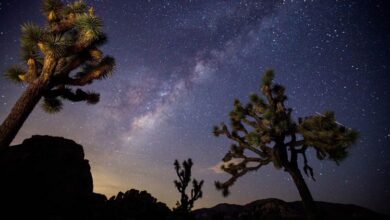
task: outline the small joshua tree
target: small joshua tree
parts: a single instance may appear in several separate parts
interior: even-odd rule
[[[85,101],[90,104],[96,104],[99,100],[99,94],[78,89],[72,91],[71,86],[84,86],[91,83],[95,80],[101,80],[111,75],[115,62],[112,57],[106,56],[97,48],[106,42],[106,37],[102,31],[102,21],[94,13],[94,9],[79,1],[65,5],[59,0],[44,0],[42,10],[47,19],[47,25],[41,27],[32,23],[27,23],[21,26],[21,56],[23,65],[16,65],[11,67],[5,72],[5,76],[13,82],[26,84],[27,88],[22,94],[0,127],[0,150],[6,148],[12,141],[23,124],[38,102],[43,97],[42,108],[49,113],[58,112],[62,107],[62,100],[69,100],[74,102]]]
[[[315,150],[318,160],[329,159],[338,163],[347,157],[347,149],[357,140],[358,133],[354,130],[346,127],[337,122],[332,111],[299,119],[296,123],[291,116],[292,109],[284,106],[286,99],[284,86],[273,83],[274,74],[271,70],[266,72],[262,79],[261,92],[266,100],[255,94],[250,95],[250,103],[244,107],[239,100],[234,100],[234,107],[230,114],[230,128],[223,123],[219,126],[215,126],[213,132],[216,136],[223,135],[235,142],[223,159],[224,165],[220,168],[232,176],[225,182],[216,182],[217,189],[222,190],[224,196],[228,196],[228,190],[238,178],[249,172],[256,170],[272,162],[276,169],[282,169],[290,174],[300,194],[309,219],[319,219],[315,203],[298,166],[298,155],[303,157],[303,172],[314,180],[313,170],[309,165],[306,154],[309,147]]]
[[[199,182],[195,179],[192,180],[193,187],[191,191],[190,197],[186,193],[186,189],[191,181],[191,170],[193,163],[191,159],[186,160],[188,161],[183,161],[182,167],[176,159],[174,165],[176,172],[177,176],[179,177],[179,181],[175,180],[174,183],[176,187],[181,195],[180,201],[177,201],[177,206],[175,209],[176,212],[184,214],[188,214],[194,206],[195,201],[202,197],[202,192],[203,180]]]

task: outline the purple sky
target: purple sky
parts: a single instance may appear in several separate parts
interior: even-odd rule
[[[52,115],[45,114],[38,106],[30,116],[14,142],[18,143],[34,134],[49,134],[73,139],[83,145],[92,166],[95,191],[109,196],[131,188],[144,189],[172,208],[179,196],[173,185],[175,177],[173,163],[175,159],[183,160],[191,157],[195,163],[193,175],[198,179],[205,179],[204,196],[195,207],[211,206],[223,202],[244,204],[257,199],[275,197],[289,201],[300,199],[297,190],[287,174],[270,166],[241,178],[231,190],[231,196],[225,199],[214,187],[214,181],[227,179],[226,175],[214,169],[228,149],[230,143],[222,138],[214,138],[211,132],[214,125],[226,120],[235,97],[245,101],[250,92],[258,91],[261,74],[268,68],[275,69],[277,82],[285,85],[289,98],[288,105],[294,109],[294,117],[306,116],[327,110],[334,110],[338,121],[361,132],[361,138],[351,150],[350,157],[339,166],[329,161],[318,162],[314,155],[310,156],[317,181],[306,179],[315,199],[332,202],[353,203],[388,213],[390,209],[390,151],[389,147],[390,135],[389,62],[390,42],[388,9],[383,1],[246,1],[156,1],[99,0],[86,2],[96,8],[96,14],[103,19],[110,42],[103,47],[104,52],[116,58],[117,65],[114,77],[89,86],[101,93],[101,102],[94,106],[77,103],[66,103],[62,112]],[[40,12],[40,1],[0,0],[0,70],[19,62],[18,53],[19,26],[29,20],[43,25],[43,18]],[[0,120],[4,119],[23,89],[0,78]]]

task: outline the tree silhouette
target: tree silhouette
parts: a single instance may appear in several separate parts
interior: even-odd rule
[[[195,179],[192,180],[193,187],[191,191],[190,197],[186,193],[186,189],[191,181],[191,170],[193,163],[191,159],[186,160],[188,161],[183,161],[182,166],[180,164],[176,159],[174,165],[176,173],[179,178],[179,181],[175,180],[174,183],[176,187],[181,195],[180,201],[177,201],[177,207],[173,210],[182,214],[188,214],[193,207],[195,201],[202,197],[202,193],[203,179],[199,182]]]
[[[22,65],[15,65],[6,70],[5,77],[16,83],[25,83],[27,87],[18,100],[0,127],[0,150],[6,148],[12,141],[23,124],[38,102],[43,97],[42,107],[47,112],[52,113],[60,111],[62,107],[62,100],[69,100],[73,102],[85,101],[89,104],[96,104],[99,100],[99,93],[84,91],[80,89],[72,90],[70,86],[84,86],[91,83],[95,80],[105,79],[112,74],[115,62],[111,56],[105,56],[98,48],[106,42],[106,37],[102,30],[102,21],[94,13],[94,9],[81,1],[77,1],[66,5],[59,0],[43,0],[42,13],[47,17],[47,24],[43,27],[30,23],[26,23],[21,26],[21,37],[20,41]]]
[[[216,136],[223,135],[234,142],[228,152],[223,159],[224,165],[220,168],[232,176],[225,182],[215,182],[217,189],[222,190],[224,196],[230,194],[228,190],[238,178],[251,171],[255,171],[272,162],[277,169],[283,169],[290,174],[300,194],[309,219],[318,219],[319,217],[314,200],[304,180],[298,165],[298,155],[303,157],[303,172],[314,180],[313,170],[309,165],[306,153],[309,148],[313,148],[319,160],[330,159],[338,163],[347,157],[347,150],[357,139],[358,134],[355,130],[345,127],[336,121],[333,112],[329,112],[298,119],[297,123],[291,118],[292,109],[284,106],[286,99],[284,86],[273,83],[274,75],[273,70],[268,70],[262,78],[261,92],[264,96],[265,100],[256,94],[251,94],[249,104],[243,106],[239,100],[234,100],[234,107],[230,114],[230,128],[223,123],[219,126],[215,126],[213,132]]]

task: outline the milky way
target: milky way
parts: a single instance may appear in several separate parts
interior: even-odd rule
[[[36,107],[13,143],[17,143],[34,134],[49,134],[73,139],[83,145],[92,166],[95,191],[111,196],[119,191],[131,188],[144,189],[172,207],[178,197],[173,184],[174,175],[173,164],[174,159],[182,160],[191,157],[195,163],[194,176],[205,181],[204,197],[196,207],[210,206],[222,202],[245,203],[258,199],[275,197],[290,201],[299,199],[298,192],[287,174],[269,167],[240,179],[232,189],[232,195],[225,199],[214,188],[214,181],[228,178],[215,168],[228,148],[229,142],[221,138],[217,139],[211,135],[212,126],[226,120],[234,98],[246,100],[249,93],[258,91],[261,74],[269,67],[276,71],[276,81],[286,86],[289,106],[294,108],[294,117],[306,116],[327,110],[334,110],[339,122],[359,130],[361,134],[359,141],[351,150],[350,157],[339,166],[329,161],[317,162],[315,156],[311,157],[317,181],[307,181],[315,199],[335,202],[352,203],[389,213],[390,207],[390,150],[389,85],[390,79],[389,68],[390,42],[388,9],[383,1],[234,1],[109,1],[85,1],[95,7],[96,13],[103,19],[110,42],[102,48],[104,52],[116,57],[117,65],[114,77],[89,86],[101,93],[101,102],[94,106],[77,103],[66,103],[62,112],[51,116]],[[43,18],[40,13],[40,1],[1,1],[0,6],[0,70],[18,61],[18,39],[20,25],[27,21],[43,24]],[[0,86],[0,120],[4,119],[24,87],[13,85],[1,77]]]

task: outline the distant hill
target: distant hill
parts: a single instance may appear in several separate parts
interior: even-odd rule
[[[211,208],[204,208],[192,211],[197,220],[273,220],[279,219],[298,220],[305,220],[305,214],[302,203],[300,201],[292,202],[286,202],[279,199],[272,198],[268,199],[258,200],[245,205],[225,204],[227,203],[219,204]],[[342,204],[323,202],[317,202],[318,207],[320,210],[324,219],[355,219],[353,220],[362,219],[389,219],[389,217],[359,206],[347,204]]]

